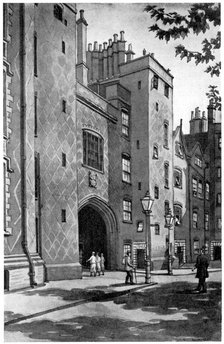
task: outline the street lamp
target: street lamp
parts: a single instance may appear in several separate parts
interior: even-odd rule
[[[173,220],[174,218],[171,212],[171,211],[170,207],[169,210],[167,214],[165,216],[165,227],[168,228],[168,275],[173,275],[172,266],[172,244],[170,238],[170,231],[173,224]]]
[[[146,271],[145,282],[146,284],[150,284],[151,282],[151,238],[150,219],[151,209],[154,201],[151,197],[149,193],[149,191],[147,191],[144,198],[141,199],[141,202],[144,215],[145,213],[146,219],[146,228],[145,232],[146,250]]]

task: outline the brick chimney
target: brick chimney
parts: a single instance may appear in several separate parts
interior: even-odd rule
[[[112,46],[112,57],[113,75],[117,75],[119,74],[118,65],[118,36],[119,35],[115,34],[113,35],[114,39]]]
[[[76,66],[77,76],[77,80],[84,85],[87,85],[87,75],[88,69],[86,61],[87,35],[87,27],[88,25],[84,17],[84,10],[80,10],[80,18],[76,21],[77,27],[77,62]]]
[[[202,112],[201,127],[201,132],[207,132],[208,128],[208,124],[207,119],[205,115],[205,111]]]
[[[99,78],[100,80],[103,79],[103,57],[102,44],[99,44]]]
[[[124,33],[125,33],[124,31],[120,31],[120,40],[118,40],[118,65],[125,62],[125,57],[126,41],[124,39]]]
[[[92,54],[92,63],[93,77],[93,81],[95,81],[99,79],[99,51],[98,42],[96,41],[95,40],[93,49]]]
[[[103,79],[109,78],[108,77],[108,61],[107,46],[107,42],[104,42],[103,45]]]
[[[112,61],[112,39],[109,39],[108,50],[107,49],[108,57],[108,77],[111,78],[113,74]]]

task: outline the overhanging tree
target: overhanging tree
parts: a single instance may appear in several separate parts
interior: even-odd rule
[[[220,26],[220,3],[197,3],[191,5],[187,15],[181,15],[176,12],[165,13],[164,8],[159,8],[155,5],[147,5],[144,10],[150,14],[151,18],[155,18],[156,22],[161,22],[162,27],[157,24],[152,25],[149,27],[149,31],[155,32],[157,37],[161,40],[166,40],[167,43],[172,39],[184,38],[191,34],[197,35],[202,32],[204,34],[210,29],[210,25]],[[221,43],[221,33],[218,29],[215,37],[209,40],[206,37],[202,42],[202,47],[201,51],[190,51],[185,46],[180,44],[175,47],[176,55],[182,59],[186,58],[187,62],[194,60],[196,64],[202,63],[209,64],[205,71],[211,75],[211,77],[220,75],[221,66],[221,62],[216,60],[214,53],[214,51],[220,49]],[[210,85],[208,93],[206,94],[210,100],[212,98],[217,109],[221,111],[221,98],[216,86]],[[165,29],[166,25],[170,28]]]

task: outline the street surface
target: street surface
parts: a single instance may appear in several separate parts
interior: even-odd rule
[[[221,271],[211,272],[208,281],[208,294],[199,294],[193,291],[198,284],[194,274],[182,271],[172,276],[160,274],[152,275],[152,281],[159,283],[150,287],[134,290],[130,293],[110,299],[103,299],[103,284],[100,290],[97,286],[91,290],[63,287],[47,290],[43,288],[32,291],[36,296],[49,299],[51,297],[66,300],[72,303],[76,300],[84,299],[87,295],[99,296],[99,301],[91,302],[87,301],[70,307],[65,306],[64,308],[12,324],[8,324],[5,328],[5,342],[15,341],[28,342],[36,341],[43,342],[108,341],[221,341]],[[106,276],[97,277],[99,282],[106,281]],[[7,319],[10,320],[10,314],[6,312]],[[123,279],[124,273],[118,276]]]

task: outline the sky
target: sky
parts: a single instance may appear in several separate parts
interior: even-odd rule
[[[194,61],[187,63],[186,59],[182,60],[177,56],[175,58],[175,46],[182,44],[188,49],[194,51],[201,51],[201,43],[205,37],[209,39],[216,36],[217,28],[212,27],[204,34],[195,35],[191,34],[187,38],[172,40],[168,43],[155,37],[155,33],[149,31],[148,27],[155,23],[155,19],[151,19],[150,16],[144,9],[147,3],[132,2],[119,3],[115,2],[111,3],[106,2],[100,3],[77,3],[77,10],[84,9],[84,16],[87,21],[88,25],[87,43],[93,43],[96,41],[101,44],[111,38],[113,39],[113,34],[117,33],[120,38],[120,31],[125,30],[124,38],[127,41],[126,46],[132,42],[132,48],[135,53],[134,58],[141,57],[144,47],[148,53],[154,53],[156,58],[166,69],[169,68],[174,78],[173,84],[174,88],[173,106],[174,112],[174,130],[180,123],[180,119],[183,118],[183,133],[189,133],[189,122],[192,111],[199,106],[200,110],[207,112],[208,100],[205,94],[208,90],[208,85],[216,85],[220,87],[220,78],[215,76],[211,77],[209,74],[204,72],[208,65],[204,64],[200,64],[196,66]],[[182,14],[186,14],[191,5],[190,3],[149,3],[165,8],[166,11],[175,11]],[[76,17],[79,18],[79,12]]]

